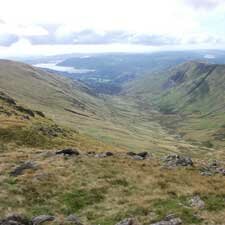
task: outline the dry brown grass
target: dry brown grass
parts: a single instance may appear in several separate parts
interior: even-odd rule
[[[190,197],[197,194],[203,197],[208,196],[219,196],[218,200],[222,201],[225,195],[224,185],[225,181],[222,176],[202,177],[197,169],[180,168],[170,169],[163,168],[159,160],[136,161],[126,157],[120,153],[113,157],[99,159],[83,155],[78,157],[66,158],[47,154],[46,150],[28,149],[18,149],[17,153],[12,150],[1,156],[1,178],[1,185],[0,206],[2,215],[12,212],[20,212],[30,216],[42,213],[51,213],[60,217],[63,217],[70,213],[75,213],[79,215],[83,221],[89,224],[95,224],[99,223],[108,224],[112,224],[127,216],[134,216],[138,218],[141,223],[145,223],[156,220],[162,216],[161,211],[156,206],[157,202],[165,201],[164,215],[176,211],[185,221],[186,215],[183,211],[187,207],[193,217],[195,210],[191,209],[187,202]],[[39,169],[35,171],[28,170],[22,175],[16,178],[11,178],[8,174],[14,166],[25,160],[30,160],[34,161],[39,165]],[[225,217],[225,209],[223,207],[213,211],[203,210],[197,211],[198,219],[202,217],[211,222],[210,224],[221,224]],[[67,200],[66,196],[75,196],[80,191],[84,194],[83,198],[77,196],[79,202]],[[174,207],[175,202],[180,202],[181,206]],[[90,198],[94,198],[94,202],[90,202]],[[94,190],[95,195],[90,194]],[[77,205],[80,202],[81,206]]]

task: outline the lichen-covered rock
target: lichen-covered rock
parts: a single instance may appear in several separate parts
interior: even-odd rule
[[[192,159],[189,157],[182,156],[174,154],[170,154],[172,155],[168,155],[164,160],[165,165],[168,166],[173,166],[171,167],[178,166],[192,166],[194,165]]]
[[[201,196],[196,195],[198,196],[194,196],[194,197],[189,200],[191,201],[189,201],[191,206],[198,209],[202,209],[205,208],[205,202],[199,197]]]
[[[68,216],[65,220],[65,221],[71,223],[69,224],[79,225],[83,225],[80,220],[75,214],[72,214]]]
[[[127,155],[132,157],[133,159],[138,160],[143,160],[149,158],[150,156],[148,152],[143,152],[137,153],[131,152],[127,152]]]
[[[12,215],[11,215],[7,217],[4,219],[0,219],[0,225],[29,225],[30,223],[28,219],[24,217],[19,215],[14,214]]]
[[[209,163],[209,164],[204,166],[200,168],[200,171],[201,175],[206,176],[212,176],[216,174],[220,174],[224,176],[225,176],[225,169],[221,164],[221,163],[215,160]]]
[[[97,154],[94,156],[97,158],[104,158],[109,157],[115,155],[111,152],[105,152]]]
[[[135,218],[127,218],[123,220],[116,224],[117,225],[139,225],[139,224]]]
[[[51,221],[55,220],[55,217],[50,215],[41,215],[39,216],[33,217],[31,221],[33,225],[38,225],[48,221],[48,222]]]
[[[174,217],[174,215],[171,215],[167,216],[164,220],[151,224],[152,225],[180,225],[182,224],[182,220],[179,218]]]

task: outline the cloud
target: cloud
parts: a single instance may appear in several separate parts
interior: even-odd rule
[[[59,25],[49,25],[44,28],[48,30],[48,35],[32,36],[26,37],[32,44],[37,45],[55,45],[60,44],[69,45],[71,44],[78,45],[82,44],[87,45],[97,44],[95,45],[104,44],[112,44],[116,43],[125,44],[136,44],[156,46],[174,44],[178,44],[179,40],[174,37],[168,37],[164,35],[148,34],[141,34],[124,31],[114,30],[116,31],[105,31],[99,32],[89,29],[78,31],[66,31],[63,26]]]
[[[16,35],[10,34],[0,34],[0,46],[7,46],[7,47],[12,45],[12,44],[17,42],[19,39],[20,38]]]
[[[53,53],[57,48],[61,52],[80,49],[100,49],[107,49],[111,50],[118,47],[118,52],[129,47],[133,49],[145,48],[149,49],[153,48],[164,49],[188,48],[190,44],[197,48],[210,47],[214,48],[217,45],[225,46],[225,33],[224,29],[225,25],[225,5],[223,5],[224,0],[172,0],[168,1],[162,0],[98,0],[56,0],[52,9],[52,0],[22,0],[18,1],[12,0],[2,1],[0,9],[0,44],[1,50],[7,51],[3,46],[10,46],[10,54],[18,53],[22,54],[26,50],[33,54],[35,51],[43,55],[46,51]],[[121,45],[125,45],[124,49]]]
[[[151,34],[153,35],[144,34],[142,35],[134,35],[130,40],[131,43],[138,44],[146,45],[157,46],[168,45],[172,45],[179,44],[181,40],[175,37],[167,36],[163,35],[159,35]]]
[[[187,4],[195,9],[200,9],[211,10],[215,8],[224,3],[224,0],[184,0],[186,4]]]
[[[17,42],[20,38],[32,36],[31,37],[39,36],[48,35],[48,31],[43,28],[43,27],[36,25],[19,25],[9,24],[5,22],[0,20],[0,46],[9,46]]]

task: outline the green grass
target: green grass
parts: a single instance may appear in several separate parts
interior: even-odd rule
[[[68,214],[77,212],[78,211],[88,206],[96,204],[104,200],[104,195],[106,191],[105,189],[101,188],[94,188],[89,190],[83,189],[79,189],[65,194],[64,196],[64,200],[63,200],[66,206],[66,211]]]
[[[119,186],[128,187],[129,185],[128,181],[124,178],[119,178],[121,179],[115,179],[110,181],[111,186],[112,185]]]
[[[206,209],[209,211],[217,211],[224,210],[225,208],[225,195],[216,195],[210,194],[208,195],[203,197],[204,202],[205,200],[206,205]]]
[[[18,145],[22,146],[39,147],[45,147],[52,146],[53,144],[52,140],[44,135],[37,132],[37,130],[28,128],[21,128],[13,127],[11,128],[0,128],[0,140],[5,142],[7,143],[11,142],[15,142]]]
[[[194,210],[187,206],[187,198],[185,197],[174,197],[176,198],[171,198],[163,200],[158,200],[154,203],[153,207],[158,217],[157,219],[158,221],[164,219],[167,215],[172,214],[176,215],[176,216],[180,217],[185,224],[198,224],[202,222],[202,219],[198,218],[195,214]]]

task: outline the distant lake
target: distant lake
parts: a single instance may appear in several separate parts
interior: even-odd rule
[[[77,69],[73,67],[69,67],[61,66],[56,65],[56,63],[39,63],[41,64],[37,64],[33,65],[33,66],[41,68],[45,68],[57,71],[71,73],[71,74],[75,73],[79,74],[77,73],[81,74],[86,73],[93,72],[96,70],[86,69]]]

